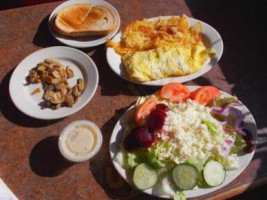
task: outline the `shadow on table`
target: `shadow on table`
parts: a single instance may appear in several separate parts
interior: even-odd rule
[[[51,136],[46,138],[45,138],[35,145],[30,154],[29,161],[30,166],[33,172],[38,175],[41,176],[48,177],[52,177],[60,175],[62,172],[74,164],[74,163],[67,161],[61,154],[58,147],[58,136]]]
[[[62,119],[52,120],[41,120],[35,119],[26,115],[17,109],[15,105],[13,103],[10,96],[9,91],[9,82],[14,69],[13,69],[7,73],[0,84],[0,100],[1,98],[0,104],[0,108],[1,112],[6,119],[17,125],[25,127],[42,127],[50,125],[55,123],[61,120]]]
[[[266,181],[265,179],[263,184],[261,181],[255,183],[251,186],[248,187],[245,192],[237,196],[231,198],[228,200],[252,200],[250,199],[256,200],[260,200],[264,199],[263,195],[267,195],[267,188]],[[253,158],[255,160],[260,159],[260,165],[262,166],[266,166],[267,164],[267,159],[266,155],[267,151],[266,147],[267,145],[267,139],[266,141],[267,135],[267,131],[266,133],[259,135],[258,141],[264,141],[257,145],[257,150]],[[265,176],[261,178],[267,177],[266,176],[266,168],[260,167],[257,172],[258,179],[261,180],[260,175],[261,177],[264,173],[265,175]],[[264,145],[265,149],[261,149]]]
[[[90,169],[94,177],[97,182],[105,191],[107,195],[113,199],[135,199],[140,193],[127,184],[120,176],[114,167],[110,157],[109,149],[109,145],[110,137],[112,133],[113,129],[119,118],[129,107],[126,107],[116,111],[116,113],[109,121],[105,123],[101,130],[103,135],[103,140],[102,147],[99,153],[90,160]]]
[[[219,63],[222,71],[228,83],[233,86],[231,92],[236,95],[244,104],[248,106],[256,119],[259,128],[263,128],[267,123],[267,119],[265,116],[267,113],[267,98],[266,89],[267,81],[266,64],[267,28],[267,1],[263,0],[247,1],[249,0],[238,0],[234,1],[226,0],[217,0],[219,1],[205,0],[200,1],[194,0],[185,0],[192,13],[193,17],[205,21],[216,29],[221,34],[224,44],[224,51],[221,59]]]
[[[220,0],[216,1],[210,0],[204,0],[200,1],[194,0],[185,0],[194,17],[206,22],[212,26],[221,34],[224,44],[224,52],[219,63],[222,71],[229,85],[233,85],[231,92],[237,96],[250,110],[254,117],[257,123],[258,129],[262,129],[266,127],[267,121],[267,95],[266,90],[267,80],[266,65],[267,27],[267,0],[254,0],[256,1],[240,0],[235,1],[227,0]],[[258,170],[256,175],[258,179],[264,174],[266,174],[266,170],[262,167],[267,165],[266,149],[267,145],[266,138],[267,133],[263,133],[259,134],[258,141],[265,141],[258,144],[257,150],[254,159],[260,158],[261,162],[261,166]],[[248,195],[241,195],[232,199],[252,199],[252,197]],[[258,195],[254,195],[253,199],[263,199]],[[256,189],[253,193],[254,194],[258,193]],[[260,192],[265,191],[261,189]]]
[[[197,85],[203,86],[208,85],[212,85],[212,82],[208,79],[204,77],[198,77],[198,78],[191,81]]]
[[[43,47],[58,46],[62,44],[60,43],[53,37],[49,31],[48,24],[49,15],[43,19],[38,28],[36,33],[35,34],[32,43],[40,47]]]

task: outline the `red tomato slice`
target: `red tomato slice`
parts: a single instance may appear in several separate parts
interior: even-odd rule
[[[136,123],[140,125],[143,124],[144,120],[154,108],[157,103],[157,102],[156,98],[150,98],[148,99],[143,103],[139,106],[135,112],[135,117],[134,115],[135,121]]]
[[[191,99],[195,100],[196,101],[201,104],[206,105],[210,104],[219,94],[220,96],[220,92],[216,87],[210,86],[204,86],[199,88],[191,94]]]
[[[174,103],[177,103],[185,101],[186,99],[190,97],[190,92],[187,87],[182,84],[178,83],[179,82],[175,82],[173,83],[169,83],[163,86],[160,91],[159,94],[160,98],[167,99]]]

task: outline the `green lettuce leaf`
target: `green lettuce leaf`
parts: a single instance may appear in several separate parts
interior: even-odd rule
[[[187,199],[183,191],[177,191],[174,196],[174,200],[186,200]]]
[[[173,167],[175,163],[172,161],[161,156],[159,153],[161,150],[166,151],[167,148],[170,151],[172,151],[173,147],[171,145],[168,141],[159,141],[161,142],[157,142],[156,144],[149,148],[149,151],[147,157],[147,162],[155,168],[157,169],[162,168],[169,168]]]
[[[216,98],[215,101],[215,105],[220,106],[224,106],[225,104],[233,102],[238,100],[239,99],[235,96],[227,97],[223,97],[223,98],[220,96]]]
[[[206,125],[208,129],[208,131],[212,134],[210,135],[215,136],[217,134],[218,130],[217,126],[213,123],[209,121],[205,120],[202,120],[202,123]]]
[[[246,141],[241,137],[243,136],[237,135],[236,136],[235,142],[231,150],[231,153],[237,153],[242,151],[246,146]]]

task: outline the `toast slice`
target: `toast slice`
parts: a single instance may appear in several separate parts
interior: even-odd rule
[[[60,34],[66,36],[74,37],[90,35],[105,35],[112,31],[116,26],[116,20],[114,14],[107,8],[103,6],[94,6],[90,4],[78,4],[76,5],[70,6],[61,11],[55,18],[54,27],[55,31]]]

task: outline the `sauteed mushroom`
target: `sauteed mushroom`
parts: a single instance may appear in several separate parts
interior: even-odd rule
[[[77,80],[77,84],[72,87],[68,86],[67,79],[74,77],[74,73],[72,69],[68,66],[65,68],[60,62],[55,59],[46,59],[42,62],[38,63],[36,67],[30,70],[29,74],[27,78],[28,83],[33,84],[42,82],[44,93],[43,98],[45,101],[45,106],[54,110],[58,109],[64,106],[71,107],[76,103],[83,92],[85,88],[85,82],[81,78]],[[33,96],[36,93],[32,93]]]

